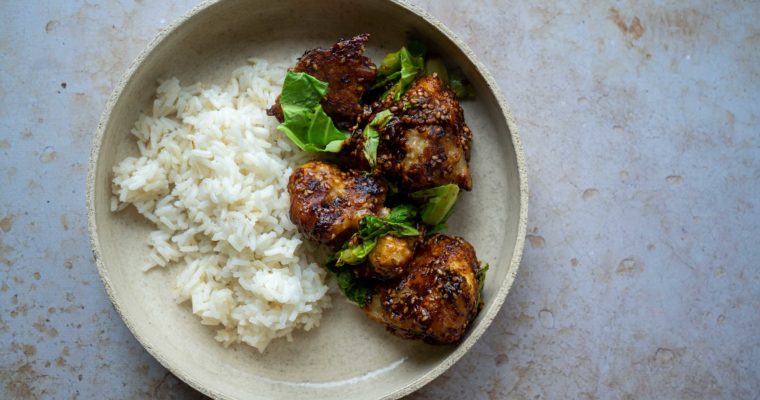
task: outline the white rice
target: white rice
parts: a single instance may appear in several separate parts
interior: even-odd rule
[[[202,324],[216,327],[216,339],[226,345],[243,342],[263,352],[273,338],[286,337],[290,340],[294,327],[309,330],[318,325],[323,309],[330,306],[324,270],[312,261],[304,248],[302,238],[289,218],[289,197],[286,187],[293,167],[304,161],[303,154],[275,129],[276,122],[264,112],[280,91],[287,66],[270,64],[262,60],[251,59],[250,64],[236,70],[224,88],[199,84],[183,87],[175,77],[159,85],[151,115],[141,115],[132,130],[141,156],[127,158],[114,167],[112,211],[118,211],[131,204],[158,228],[147,237],[151,250],[145,270],[175,264],[182,268],[173,291],[177,304],[191,300],[193,313],[200,317]]]

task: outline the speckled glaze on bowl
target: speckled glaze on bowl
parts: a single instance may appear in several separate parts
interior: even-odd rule
[[[92,146],[87,195],[90,237],[99,272],[114,305],[133,334],[158,361],[191,386],[212,397],[222,399],[280,398],[293,399],[393,399],[411,393],[441,374],[469,350],[495,317],[513,282],[522,253],[527,217],[527,183],[520,141],[512,116],[494,81],[466,46],[433,17],[403,2],[383,0],[349,1],[257,0],[226,0],[203,3],[162,31],[129,68],[108,103]],[[369,322],[362,312],[338,295],[334,296],[334,307],[326,312],[318,329],[295,334],[292,342],[281,340],[272,343],[263,355],[244,345],[225,348],[213,340],[213,329],[202,326],[187,305],[175,305],[170,292],[179,267],[142,273],[139,267],[147,261],[147,236],[152,226],[130,208],[120,213],[109,212],[111,170],[115,163],[137,151],[129,132],[140,112],[149,110],[158,79],[176,76],[186,85],[198,81],[221,84],[231,71],[253,56],[273,60],[291,60],[309,48],[328,45],[337,39],[368,31],[372,36],[367,52],[376,61],[385,53],[399,48],[410,30],[419,35],[450,64],[459,65],[476,88],[476,99],[463,102],[465,117],[474,134],[471,164],[475,190],[461,194],[448,232],[466,237],[476,248],[479,259],[491,265],[484,291],[485,304],[462,343],[457,346],[433,346],[392,336],[379,324]]]

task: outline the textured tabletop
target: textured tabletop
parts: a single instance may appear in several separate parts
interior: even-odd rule
[[[530,192],[529,236],[519,274],[499,316],[474,348],[446,373],[410,397],[415,399],[514,398],[539,399],[674,398],[720,398],[757,399],[760,394],[760,47],[760,2],[742,1],[471,1],[415,0],[467,42],[495,76],[514,112],[528,161]],[[127,66],[160,28],[195,5],[193,0],[153,1],[1,2],[0,11],[0,398],[202,398],[166,371],[134,339],[112,307],[95,269],[86,230],[85,181],[90,142],[107,98]]]

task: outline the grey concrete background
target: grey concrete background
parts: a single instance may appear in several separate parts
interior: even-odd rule
[[[510,398],[552,399],[661,398],[722,398],[755,399],[760,397],[760,72],[760,3],[749,1],[495,1],[416,0],[417,4],[439,18],[468,43],[494,74],[512,106],[523,137],[531,187],[528,246],[515,285],[495,323],[468,355],[441,377],[410,397],[415,399]],[[128,64],[162,26],[191,8],[196,0],[121,1],[0,2],[0,327],[0,398],[192,398],[201,396],[166,372],[136,342],[113,309],[100,282],[88,246],[85,211],[85,179],[90,140],[107,97]]]

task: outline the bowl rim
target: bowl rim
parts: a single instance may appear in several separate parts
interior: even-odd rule
[[[441,22],[426,11],[404,0],[385,0],[422,19],[441,33],[463,53],[483,77],[489,89],[493,94],[508,128],[517,163],[520,198],[519,203],[518,226],[512,257],[508,265],[508,270],[495,295],[492,303],[487,309],[481,310],[482,320],[457,347],[454,351],[443,359],[438,365],[405,386],[382,396],[381,399],[396,399],[406,396],[419,389],[446,371],[470,350],[494,320],[500,310],[513,283],[523,254],[527,225],[529,193],[528,189],[527,166],[519,133],[511,110],[494,78],[469,47]],[[164,27],[155,35],[130,64],[115,86],[100,117],[95,135],[92,140],[88,164],[86,199],[87,207],[88,230],[91,248],[99,275],[105,287],[108,296],[116,311],[132,334],[149,354],[174,375],[203,394],[216,399],[234,399],[228,395],[210,389],[184,373],[180,368],[173,365],[160,354],[135,328],[131,320],[126,318],[114,296],[111,280],[102,257],[95,212],[95,188],[97,167],[100,151],[107,126],[114,107],[129,82],[142,64],[165,39],[188,20],[216,4],[227,0],[204,0]]]

